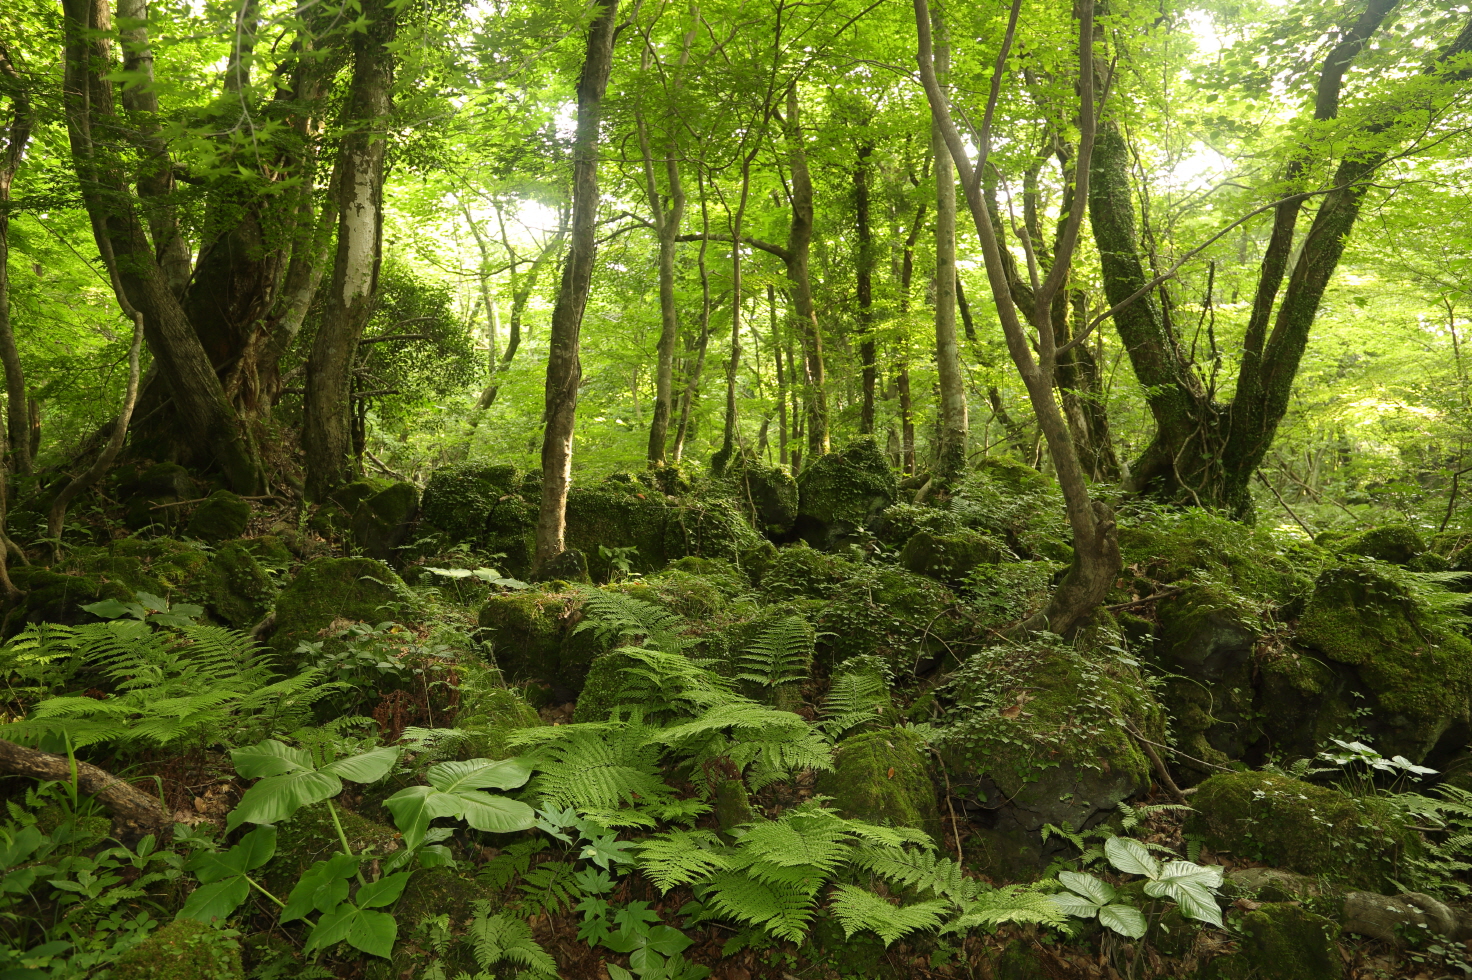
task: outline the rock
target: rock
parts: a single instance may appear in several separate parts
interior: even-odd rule
[[[159,928],[119,957],[109,974],[116,980],[238,980],[245,977],[240,944],[233,933],[215,925],[207,925],[187,919],[178,919]]]
[[[341,486],[332,492],[327,500],[321,503],[310,519],[310,527],[323,537],[340,537],[350,532],[353,515],[362,501],[389,487],[392,481],[380,478],[366,477]]]
[[[575,549],[567,549],[555,555],[542,566],[534,576],[536,580],[552,582],[591,583],[587,559],[583,552]]]
[[[482,758],[497,759],[507,758],[515,753],[505,744],[512,733],[544,724],[536,710],[512,689],[462,683],[462,699],[455,717],[455,728],[465,734],[465,738],[456,744],[456,757],[462,759]]]
[[[954,593],[938,582],[902,569],[861,565],[854,575],[840,583],[836,597],[823,607],[816,624],[819,631],[830,635],[821,637],[815,662],[824,667],[858,656],[875,655],[883,658],[897,677],[928,673],[945,663],[956,663],[956,642],[965,632],[961,605]]]
[[[250,518],[250,503],[228,490],[217,490],[197,506],[186,530],[186,535],[213,544],[239,537],[244,534]]]
[[[994,542],[976,531],[962,530],[950,535],[939,535],[920,530],[907,541],[900,555],[900,562],[910,571],[956,585],[964,583],[972,571],[984,564],[994,564],[1002,561],[1002,549]]]
[[[466,541],[481,543],[488,534],[492,516],[502,499],[517,495],[522,482],[514,466],[469,464],[437,470],[433,473],[425,487],[422,504],[424,521],[447,534],[451,544]],[[504,514],[500,524],[506,523]]]
[[[385,563],[369,558],[319,558],[303,566],[295,579],[280,592],[275,607],[275,630],[270,644],[285,661],[294,661],[298,643],[316,641],[320,632],[339,622],[358,622],[377,623],[403,618],[412,598],[398,576]]]
[[[1226,880],[1229,886],[1236,891],[1244,892],[1266,902],[1303,901],[1319,895],[1321,890],[1314,878],[1277,868],[1248,867],[1232,869],[1226,873]]]
[[[352,521],[352,530],[354,541],[363,554],[397,567],[403,564],[404,557],[400,549],[409,541],[419,509],[419,490],[413,483],[398,482],[362,500],[355,509]]]
[[[126,500],[124,522],[133,531],[155,524],[170,528],[177,527],[183,520],[185,508],[173,507],[154,510],[154,505],[191,499],[196,496],[194,481],[187,470],[178,464],[160,463],[142,470],[122,473],[118,481],[118,495]],[[59,483],[54,489],[59,494],[61,487]]]
[[[134,591],[115,582],[105,581],[97,576],[59,573],[38,565],[12,567],[9,571],[11,580],[20,591],[20,596],[4,600],[4,635],[8,637],[17,633],[26,625],[48,622],[71,625],[98,621],[96,617],[82,610],[81,606],[106,599],[132,601]]]
[[[1342,554],[1357,555],[1405,566],[1418,556],[1427,551],[1427,545],[1417,529],[1407,524],[1388,524],[1359,531],[1332,543],[1332,548]]]
[[[251,546],[245,541],[232,541],[224,544],[216,550],[205,572],[204,580],[208,595],[206,607],[213,616],[235,629],[248,630],[262,619],[270,610],[277,591],[275,583],[256,559]]]
[[[1344,967],[1337,944],[1339,929],[1334,923],[1293,903],[1265,903],[1261,907],[1245,913],[1237,920],[1240,948],[1238,954],[1212,959],[1199,974],[1205,980],[1338,980],[1344,976]]]
[[[399,922],[401,938],[421,922],[441,916],[448,917],[450,936],[463,937],[475,914],[477,902],[488,902],[493,915],[501,906],[501,894],[479,881],[471,871],[447,867],[416,870],[392,911]],[[416,943],[400,941],[396,944],[392,959],[366,957],[362,975],[366,980],[399,980],[404,976],[423,976],[435,964],[442,972],[431,975],[448,976],[481,975],[468,937],[453,942],[437,955],[431,955]]]
[[[1217,774],[1201,783],[1191,802],[1196,811],[1188,817],[1187,832],[1202,835],[1208,846],[1244,860],[1259,860],[1306,875],[1323,877],[1355,887],[1379,889],[1405,877],[1404,859],[1421,855],[1422,846],[1415,832],[1375,799],[1355,799],[1338,790],[1259,771]]]
[[[484,639],[491,644],[495,662],[509,681],[541,680],[553,685],[553,699],[558,703],[572,700],[583,687],[596,655],[603,650],[591,630],[574,633],[579,620],[577,600],[572,594],[529,591],[491,594],[479,614],[479,623]]]
[[[1165,715],[1134,663],[1106,649],[1082,651],[1046,633],[1019,644],[986,648],[967,658],[938,695],[948,707],[932,739],[945,766],[955,806],[983,829],[990,842],[991,876],[1024,877],[1046,865],[1056,844],[1043,847],[1039,832],[1045,824],[1085,829],[1116,810],[1117,804],[1143,791],[1151,779],[1150,763],[1118,720],[1125,719],[1148,738],[1163,742]]]
[[[843,450],[825,455],[806,463],[798,479],[799,507],[796,530],[806,542],[817,548],[831,549],[865,528],[885,508],[895,503],[898,497],[898,488],[887,459],[871,436],[854,441]]]
[[[791,531],[798,517],[799,495],[797,481],[782,467],[763,467],[755,460],[743,456],[728,472],[728,477],[735,486],[735,498],[759,532],[773,538],[782,538]]]
[[[1394,897],[1371,892],[1351,891],[1344,896],[1343,931],[1378,939],[1394,946],[1408,941],[1414,945],[1430,934],[1458,940],[1472,937],[1472,921],[1465,925],[1455,910],[1429,895],[1417,892],[1406,892]]]
[[[1281,603],[1288,601],[1304,588],[1304,575],[1288,554],[1289,546],[1266,530],[1250,528],[1209,511],[1192,508],[1184,512],[1158,513],[1137,524],[1121,523],[1118,532],[1124,566],[1153,581],[1167,584],[1200,579],[1203,572],[1244,594]]]
[[[1261,635],[1255,612],[1219,586],[1192,583],[1179,593],[1156,603],[1159,627],[1154,646],[1155,660],[1165,678],[1160,699],[1171,708],[1174,719],[1173,732],[1183,753],[1219,767],[1243,758],[1258,734],[1254,718],[1253,652]],[[1206,777],[1218,769],[1177,756],[1173,762],[1190,783]]]
[[[893,728],[854,734],[840,741],[835,750],[835,769],[820,775],[817,785],[818,791],[834,798],[831,805],[845,816],[888,826],[917,828],[924,831],[937,841],[943,840],[940,811],[931,777],[932,765],[922,740],[910,729]]]
[[[874,535],[885,545],[896,550],[902,549],[911,537],[919,531],[941,536],[952,535],[967,529],[955,512],[937,507],[902,503],[898,503],[884,510],[873,524]]]
[[[1419,764],[1445,736],[1456,739],[1468,721],[1472,686],[1472,641],[1439,624],[1383,566],[1355,563],[1326,568],[1319,576],[1299,622],[1295,642],[1316,651],[1314,657],[1285,654],[1262,663],[1265,725],[1278,752],[1312,755],[1314,746],[1360,709],[1370,707],[1366,739],[1386,756],[1403,755]]]

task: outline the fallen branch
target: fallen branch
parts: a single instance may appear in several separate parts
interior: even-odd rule
[[[75,783],[80,790],[95,797],[112,816],[114,833],[120,839],[131,842],[151,833],[160,839],[170,828],[171,818],[157,799],[104,770],[89,763],[25,747],[0,738],[0,771],[50,781],[72,782],[75,766]]]
[[[1170,587],[1145,597],[1122,603],[1103,606],[1105,610],[1113,611],[1131,608],[1143,605],[1179,594],[1185,591],[1184,587]]]
[[[209,499],[209,497],[201,498],[157,504],[150,507],[150,511],[201,503]],[[247,500],[275,500],[284,499],[268,493],[267,495],[242,496],[238,499]]]

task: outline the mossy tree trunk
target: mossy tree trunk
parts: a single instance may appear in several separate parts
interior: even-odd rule
[[[581,379],[580,328],[590,290],[596,254],[596,222],[599,199],[597,172],[598,133],[602,102],[611,69],[618,0],[600,0],[599,9],[588,30],[585,59],[577,86],[578,109],[573,149],[573,209],[569,248],[552,317],[545,388],[542,495],[535,537],[534,570],[542,567],[565,550],[567,496],[571,485],[572,451],[579,383]]]
[[[938,472],[944,478],[955,478],[963,475],[966,465],[969,428],[968,409],[960,358],[956,318],[956,230],[957,208],[954,168],[938,124],[932,120],[931,135],[936,201],[935,250],[935,338],[940,407]],[[949,45],[942,12],[936,8],[932,13],[935,42],[934,53],[936,74],[942,85],[949,70]]]
[[[1105,124],[1098,139],[1089,198],[1091,220],[1113,318],[1156,423],[1156,434],[1132,469],[1129,488],[1170,499],[1220,508],[1243,520],[1254,517],[1249,483],[1267,453],[1287,409],[1293,384],[1325,290],[1339,263],[1373,176],[1392,151],[1394,106],[1368,114],[1358,142],[1338,162],[1330,184],[1317,193],[1321,199],[1308,232],[1299,238],[1296,225],[1313,191],[1300,185],[1310,169],[1312,148],[1306,148],[1286,164],[1285,182],[1297,190],[1275,205],[1269,241],[1262,260],[1232,401],[1217,400],[1214,378],[1203,379],[1173,333],[1154,287],[1163,285],[1147,275],[1139,258],[1129,178],[1129,149],[1117,126]],[[1398,0],[1371,0],[1341,34],[1321,65],[1312,115],[1320,123],[1337,118],[1345,74],[1398,4]],[[1431,71],[1444,86],[1467,81],[1468,71],[1442,72],[1447,59],[1472,49],[1471,22],[1436,58]]]
[[[810,255],[814,224],[814,196],[801,122],[796,82],[787,91],[786,117],[783,121],[791,175],[791,221],[789,229],[787,272],[799,339],[803,356],[803,394],[805,423],[807,431],[807,457],[811,460],[828,453],[830,446],[826,377],[822,338],[813,298],[810,269]]]
[[[6,47],[0,42],[0,90],[11,102],[11,120],[1,133],[5,139],[0,154],[0,361],[4,368],[7,405],[8,467],[18,474],[30,474],[32,467],[30,448],[30,423],[24,374],[10,318],[8,261],[9,229],[9,205],[12,184],[28,145],[34,122],[32,104],[23,78],[12,64]]]

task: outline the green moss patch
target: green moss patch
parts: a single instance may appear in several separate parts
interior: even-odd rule
[[[402,619],[409,610],[410,597],[401,580],[386,564],[369,558],[320,558],[306,564],[279,596],[275,605],[276,627],[270,643],[279,654],[289,658],[300,642],[317,640],[319,633],[338,621],[375,623]]]
[[[927,750],[919,737],[908,729],[885,729],[855,734],[841,741],[835,749],[835,769],[820,776],[817,790],[834,798],[833,806],[846,816],[886,825],[922,829],[937,841],[941,840],[940,813]]]
[[[805,465],[798,479],[799,499],[798,528],[804,539],[817,547],[829,547],[856,530],[863,528],[885,508],[897,501],[898,486],[885,455],[870,436],[855,441],[842,450],[818,457]]]
[[[185,532],[187,536],[215,544],[243,535],[248,525],[251,511],[249,503],[237,495],[225,490],[217,490],[197,506]]]
[[[116,980],[239,980],[245,976],[239,942],[220,928],[181,918],[160,928],[122,955],[112,969],[111,976]]]

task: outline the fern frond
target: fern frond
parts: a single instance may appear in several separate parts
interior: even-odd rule
[[[809,887],[757,881],[746,875],[734,872],[717,872],[701,891],[706,905],[720,915],[764,927],[769,934],[782,939],[801,941],[815,912],[816,896],[822,881]]]
[[[582,893],[576,882],[576,871],[570,863],[559,861],[549,861],[523,873],[520,888],[530,902],[530,914],[557,914],[574,905]]]
[[[704,880],[715,872],[728,869],[733,865],[715,833],[703,830],[673,830],[653,836],[642,843],[639,850],[638,867],[663,893],[667,893],[671,888]]]
[[[616,811],[626,805],[662,800],[674,795],[663,780],[658,763],[659,748],[649,743],[649,729],[638,723],[606,722],[529,729],[514,733],[508,741],[515,746],[529,748],[528,761],[539,773],[529,788],[542,809],[559,810],[572,808],[582,813]]]
[[[1008,885],[981,893],[973,900],[962,906],[961,914],[943,929],[942,933],[965,932],[978,927],[993,928],[1005,923],[1057,925],[1066,919],[1049,896],[1022,885]]]
[[[805,617],[787,614],[765,628],[739,656],[740,671],[735,677],[771,687],[803,680],[810,675],[816,637],[814,629]]]
[[[878,720],[892,703],[887,685],[882,677],[871,671],[839,672],[833,676],[828,694],[823,705],[824,720],[820,727],[831,737],[836,737],[853,728]]]
[[[642,645],[665,653],[676,654],[697,646],[702,640],[685,635],[690,626],[683,618],[674,613],[621,591],[587,586],[575,586],[574,590],[582,604],[584,619],[575,629],[575,633],[591,630],[600,641],[605,643]]]
[[[903,906],[894,905],[874,893],[853,885],[839,885],[835,889],[829,905],[844,929],[846,938],[866,929],[877,933],[886,946],[910,932],[938,927],[950,904],[942,901],[926,901]]]
[[[880,848],[865,846],[857,849],[854,858],[854,864],[865,871],[898,886],[932,894],[962,905],[972,901],[983,887],[980,882],[965,876],[963,868],[951,859],[938,856],[933,851],[895,848]]]
[[[490,913],[490,904],[483,900],[475,902],[475,915],[469,927],[467,938],[471,945],[478,965],[488,972],[505,961],[527,969],[540,976],[557,977],[557,964],[550,954],[532,939],[531,929],[524,921],[504,915]]]

